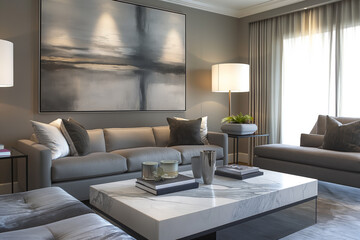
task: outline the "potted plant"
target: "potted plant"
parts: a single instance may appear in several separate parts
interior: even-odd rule
[[[222,119],[222,123],[221,130],[226,133],[231,134],[242,135],[246,135],[253,134],[256,130],[257,132],[257,125],[252,123],[254,118],[249,115],[244,115],[241,113],[237,115],[235,115],[229,116]]]

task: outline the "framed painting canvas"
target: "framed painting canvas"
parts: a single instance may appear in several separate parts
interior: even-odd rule
[[[186,44],[185,15],[168,11],[117,1],[104,0],[41,0],[40,7],[41,20],[40,47],[40,112],[104,111],[149,111],[153,110],[164,111],[184,111],[186,107]]]

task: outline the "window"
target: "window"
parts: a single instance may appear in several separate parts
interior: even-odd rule
[[[282,101],[281,108],[282,114],[281,139],[282,143],[296,145],[300,145],[300,133],[309,133],[317,119],[318,114],[326,114],[335,115],[335,77],[333,72],[334,62],[334,45],[330,46],[331,33],[327,32],[310,35],[284,39],[283,44],[282,77]]]
[[[339,92],[340,95],[339,100],[339,116],[354,117],[360,117],[360,109],[359,105],[360,101],[360,67],[359,63],[360,51],[360,26],[355,27],[351,27],[347,28],[342,31],[341,62]]]
[[[287,38],[283,40],[282,83],[282,92],[281,109],[282,115],[281,138],[281,142],[286,144],[299,145],[300,141],[300,134],[310,132],[319,114],[328,114],[333,116],[360,117],[360,107],[358,106],[360,102],[360,67],[358,61],[360,54],[360,26],[348,27],[340,30],[340,45],[337,52],[335,49],[335,31],[331,34],[328,32],[319,33]],[[338,77],[336,80],[336,71],[338,71]]]

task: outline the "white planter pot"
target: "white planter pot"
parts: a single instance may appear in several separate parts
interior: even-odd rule
[[[225,133],[239,135],[246,135],[253,134],[256,130],[257,132],[257,125],[255,124],[244,124],[230,123],[226,123],[221,126],[221,130]]]

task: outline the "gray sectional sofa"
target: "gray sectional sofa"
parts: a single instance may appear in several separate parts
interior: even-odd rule
[[[76,199],[68,194],[63,190],[57,187],[39,189],[21,193],[2,195],[0,197],[0,239],[14,240],[21,239],[41,240],[56,239],[69,240],[92,239],[115,239],[122,240],[134,238],[94,213],[92,210]]]
[[[254,165],[266,169],[277,171],[314,178],[325,181],[337,183],[356,187],[360,187],[360,152],[344,152],[328,150],[321,148],[326,128],[326,116],[320,114],[318,119],[310,134],[302,134],[300,146],[296,146],[281,144],[273,144],[257,146],[255,149]],[[352,122],[360,119],[358,118],[350,118],[338,117],[337,120],[343,124]]]
[[[228,160],[228,141],[227,134],[213,132],[209,132],[207,136],[210,145],[190,145],[167,147],[169,141],[170,131],[168,126],[160,126],[158,127],[118,128],[111,128],[88,130],[91,153],[85,156],[71,156],[55,159],[51,159],[51,151],[46,146],[39,144],[34,141],[25,139],[17,141],[16,148],[20,151],[29,155],[29,189],[34,189],[53,186],[57,186],[62,188],[75,197],[80,200],[87,200],[89,197],[89,186],[96,184],[122,180],[139,177],[141,173],[141,162],[146,161],[178,160],[179,164],[179,170],[187,170],[191,169],[191,158],[200,155],[200,151],[205,150],[215,150],[217,157],[217,165],[227,164]],[[19,178],[19,183],[22,188],[25,186],[24,172],[25,168],[25,161],[19,160],[18,164]]]

